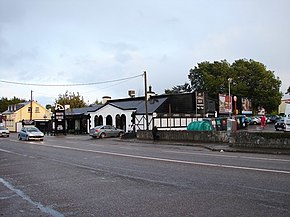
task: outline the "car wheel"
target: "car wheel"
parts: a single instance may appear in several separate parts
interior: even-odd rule
[[[101,140],[102,139],[106,137],[105,133],[102,133],[100,136]]]
[[[275,127],[276,131],[280,131],[278,130],[280,129],[276,128]]]
[[[26,136],[26,141],[29,141],[29,136]]]
[[[21,136],[19,135],[18,134],[18,139],[21,140],[22,140]]]
[[[121,132],[118,134],[118,137],[122,137],[124,134],[125,133]]]

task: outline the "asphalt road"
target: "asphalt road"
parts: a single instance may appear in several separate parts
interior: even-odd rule
[[[47,136],[43,142],[35,142],[17,141],[16,134],[12,134],[10,138],[0,138],[0,216],[53,216],[57,217],[68,216],[176,216],[283,216],[290,217],[290,155],[266,155],[262,154],[214,152],[198,147],[179,146],[142,143],[122,142],[117,139],[91,139],[87,136],[77,136],[57,137]]]

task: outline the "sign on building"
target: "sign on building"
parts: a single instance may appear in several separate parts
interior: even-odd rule
[[[61,134],[62,134],[66,135],[65,118],[65,110],[63,106],[59,104],[56,104],[54,112],[52,116],[52,130],[54,135]]]

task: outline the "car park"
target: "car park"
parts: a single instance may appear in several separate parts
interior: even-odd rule
[[[2,126],[0,126],[0,137],[9,137],[10,133],[8,129],[6,127]]]
[[[276,131],[283,130],[285,130],[286,125],[285,124],[285,120],[286,119],[282,118],[280,119],[275,123],[275,127]]]
[[[252,116],[254,117],[251,117],[249,125],[250,124],[256,125],[261,123],[261,118],[257,116]]]
[[[280,118],[280,116],[276,115],[272,115],[270,116],[269,117],[270,123],[276,123]]]
[[[98,138],[113,137],[119,137],[124,134],[124,131],[113,126],[107,125],[103,125],[101,126],[97,126],[91,129],[89,135],[94,138]]]
[[[23,126],[18,134],[18,139],[21,140],[27,140],[25,141],[34,140],[38,140],[43,141],[44,137],[44,133],[40,131],[37,127],[33,126],[24,126],[24,128]]]

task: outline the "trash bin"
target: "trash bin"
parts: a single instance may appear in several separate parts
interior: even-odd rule
[[[193,121],[195,122],[191,122],[187,127],[187,130],[196,131],[213,131],[213,127],[211,123],[212,122],[206,121]]]

